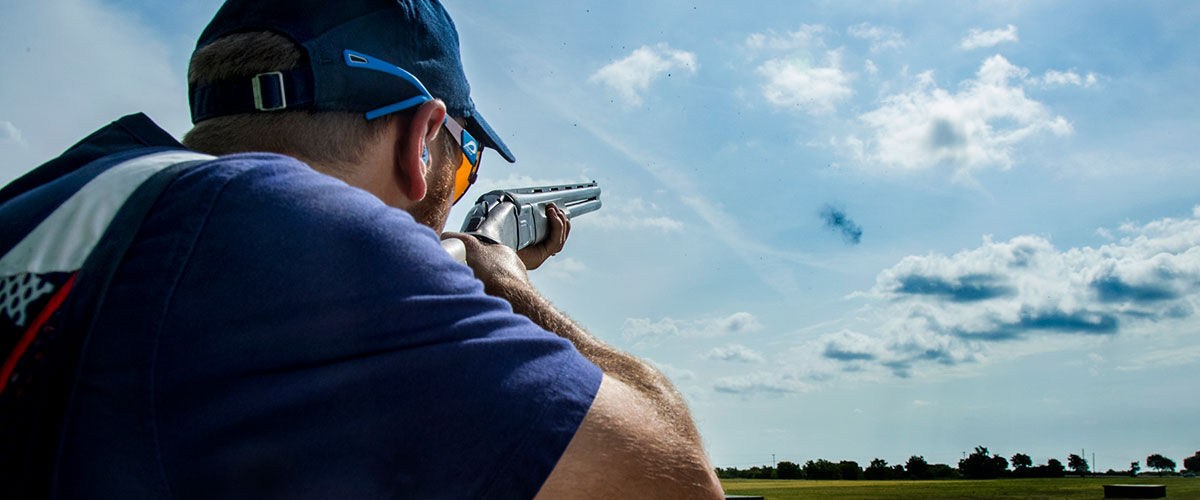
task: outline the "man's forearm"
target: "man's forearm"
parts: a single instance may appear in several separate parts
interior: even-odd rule
[[[528,284],[512,283],[510,287],[505,287],[503,295],[512,305],[516,313],[524,315],[546,330],[553,332],[573,343],[579,352],[596,365],[607,375],[621,381],[652,401],[659,414],[683,437],[700,445],[700,438],[682,397],[664,375],[648,363],[615,348],[591,335],[552,304]]]
[[[525,264],[510,248],[500,245],[484,245],[473,237],[456,233],[443,236],[458,238],[464,242],[468,264],[483,283],[486,293],[507,300],[515,312],[530,318],[533,322],[573,343],[577,350],[605,373],[592,405],[544,489],[546,498],[575,498],[580,491],[611,491],[613,496],[676,498],[721,498],[721,488],[703,448],[703,444],[683,399],[666,377],[647,363],[612,347],[589,334],[541,295],[529,282]]]

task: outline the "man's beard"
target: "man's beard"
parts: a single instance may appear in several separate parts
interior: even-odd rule
[[[444,164],[436,173],[442,174],[433,176],[428,181],[426,196],[420,201],[407,209],[410,214],[417,222],[429,227],[439,234],[444,230],[452,204],[452,200],[454,188],[454,166]]]

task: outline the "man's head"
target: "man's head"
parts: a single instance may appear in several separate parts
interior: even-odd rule
[[[229,0],[201,35],[188,76],[195,129],[184,139],[188,147],[217,154],[254,150],[273,151],[297,157],[331,174],[347,179],[359,179],[361,167],[385,161],[396,163],[391,178],[412,188],[415,175],[428,178],[427,189],[401,189],[413,204],[403,207],[431,222],[430,212],[449,212],[449,202],[433,203],[438,198],[456,199],[472,179],[483,145],[494,149],[511,162],[513,155],[475,109],[459,58],[457,32],[442,6],[434,0],[349,0],[338,2],[315,0]],[[369,174],[373,182],[385,179],[379,172]],[[400,206],[404,200],[384,200]],[[428,143],[428,160],[421,154]]]

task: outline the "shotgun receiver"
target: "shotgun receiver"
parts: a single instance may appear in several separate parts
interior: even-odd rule
[[[551,202],[562,209],[570,219],[599,209],[602,205],[600,199],[601,189],[594,180],[589,183],[511,189],[491,191],[480,196],[465,218],[461,232],[472,235],[485,242],[502,244],[518,250],[543,241],[549,234],[545,207]],[[460,261],[465,260],[465,249],[461,249],[462,259],[454,247],[461,246],[461,242],[455,239],[443,240],[443,247]]]

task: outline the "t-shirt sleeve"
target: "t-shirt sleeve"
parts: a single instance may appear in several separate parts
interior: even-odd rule
[[[173,492],[202,498],[257,490],[292,498],[530,498],[539,490],[586,414],[600,383],[601,373],[568,342],[512,312],[508,302],[486,295],[469,269],[446,256],[434,232],[364,192],[275,155],[239,155],[223,161],[221,182],[174,287],[159,339],[155,399],[165,474]],[[213,174],[182,177],[172,189],[185,200],[190,190],[213,189]]]

